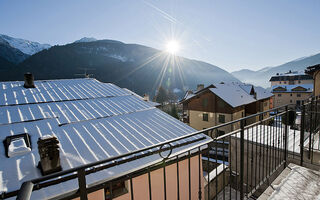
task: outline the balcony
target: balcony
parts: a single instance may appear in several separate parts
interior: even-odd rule
[[[299,171],[296,166],[302,167],[310,173],[320,168],[319,116],[318,112],[320,99],[316,98],[301,106],[298,111],[290,110],[288,105],[242,118],[237,120],[199,131],[150,147],[75,168],[63,171],[25,182],[19,190],[1,194],[0,198],[4,199],[17,196],[17,199],[32,199],[32,194],[69,181],[77,185],[77,189],[68,193],[61,194],[53,199],[73,199],[78,198],[82,200],[93,199],[92,195],[104,190],[105,199],[255,199],[282,198],[288,188],[285,184],[290,184],[290,174],[293,168]],[[123,172],[119,175],[110,177],[97,184],[91,184],[87,181],[93,175],[108,171],[112,166],[120,168],[124,165],[130,165],[142,158],[152,158],[156,155],[163,159],[147,163],[144,167]],[[180,147],[201,142],[203,138],[197,136],[204,133],[210,136],[216,135],[222,127],[233,126],[240,123],[240,129],[228,133],[214,138],[210,141],[205,141],[199,146],[182,151],[177,151]],[[124,187],[125,196],[119,197],[119,190],[115,190],[119,185]],[[318,184],[313,184],[308,190],[319,190],[320,188]],[[259,119],[250,125],[246,125],[246,121],[252,118]],[[269,117],[264,117],[266,113],[277,113]],[[320,176],[313,176],[317,183],[320,181]],[[142,187],[144,191],[142,195],[139,191]],[[275,186],[281,184],[280,188]]]

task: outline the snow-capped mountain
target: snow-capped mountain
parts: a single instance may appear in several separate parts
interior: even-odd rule
[[[16,38],[15,38],[5,35],[0,34],[0,39],[1,39],[7,42],[12,47],[17,49],[26,54],[31,55],[32,55],[38,52],[51,47],[51,45],[47,44],[41,44],[37,42],[34,42],[27,40]]]
[[[233,72],[231,74],[243,82],[249,83],[260,86],[265,87],[265,88],[270,86],[270,81],[269,83],[270,78],[278,73],[285,73],[289,71],[289,70],[293,71],[304,72],[305,69],[309,66],[315,65],[320,63],[320,53],[316,54],[314,54],[310,56],[301,57],[297,59],[291,61],[278,66],[271,67],[267,67],[256,71],[245,69]]]
[[[75,41],[74,43],[86,42],[90,42],[97,41],[97,39],[92,37],[84,37],[80,39]]]

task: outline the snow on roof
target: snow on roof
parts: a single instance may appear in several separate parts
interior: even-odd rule
[[[28,104],[32,103],[51,102],[85,99],[89,99],[103,97],[122,96],[130,93],[110,83],[106,84],[99,84],[100,82],[95,79],[63,79],[65,80],[35,81],[36,88],[28,89],[23,87],[24,83],[23,81],[7,82],[0,82],[0,106],[9,105]]]
[[[259,86],[254,86],[250,84],[239,84],[240,87],[244,90],[250,95],[250,93],[253,86],[254,90],[255,91],[257,96],[256,97],[257,100],[260,100],[272,97],[273,95],[272,93],[263,88]]]
[[[279,147],[280,149],[284,149],[284,145],[281,141],[283,140],[284,132],[284,127],[279,127],[263,125],[257,125],[256,127],[245,129],[244,134],[244,139],[248,141],[269,146],[273,146],[272,140],[277,142],[274,145],[275,147]],[[300,152],[300,131],[298,130],[289,129],[288,138],[287,145],[288,143],[288,151],[292,153],[296,153],[299,154]],[[304,146],[308,146],[308,139],[309,133],[305,131]],[[240,138],[240,133],[235,134],[231,136],[233,137]],[[281,142],[278,144],[279,140]]]
[[[36,88],[25,89],[22,82],[0,82],[0,140],[3,141],[7,136],[28,133],[31,139],[32,148],[30,153],[8,159],[4,153],[4,145],[0,145],[0,193],[12,191],[19,189],[22,183],[41,176],[40,170],[36,167],[40,159],[36,143],[39,137],[54,135],[60,142],[60,153],[61,165],[64,170],[97,161],[143,148],[173,139],[194,132],[195,130],[163,112],[129,92],[109,83],[102,83],[94,79],[74,79],[70,80],[35,81]],[[161,159],[158,154],[122,165],[89,175],[87,185],[132,169],[141,167]],[[61,184],[42,189],[33,193],[31,198],[40,199],[46,199],[77,188],[77,179]],[[201,145],[212,139],[205,137],[205,139],[176,149],[172,152],[177,152]],[[205,135],[197,135],[179,142],[183,142],[202,137]]]
[[[313,84],[298,84],[294,85],[276,85],[272,86],[272,92],[301,92],[299,93],[304,92],[312,92],[313,90]],[[301,87],[306,89],[308,91],[291,91],[296,88],[298,87]],[[284,91],[274,91],[274,89],[278,88],[281,87],[287,90]]]
[[[237,107],[243,105],[249,104],[256,101],[257,100],[252,97],[254,96],[249,94],[244,90],[237,84],[214,84],[215,87],[211,88],[209,88],[209,90],[218,96],[227,103],[233,107]]]
[[[185,101],[197,95],[193,93],[195,93],[195,92],[190,90],[188,92],[187,90],[184,96],[180,101],[181,102]]]

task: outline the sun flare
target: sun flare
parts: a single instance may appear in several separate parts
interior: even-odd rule
[[[171,54],[176,54],[180,49],[179,43],[175,40],[173,40],[169,41],[166,45],[166,51]]]

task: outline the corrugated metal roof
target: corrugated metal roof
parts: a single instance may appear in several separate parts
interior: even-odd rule
[[[37,88],[31,89],[24,89],[21,82],[7,82],[1,83],[0,97],[9,96],[0,108],[0,141],[4,140],[6,136],[27,133],[31,136],[32,150],[28,154],[11,158],[4,157],[4,145],[0,145],[0,192],[18,190],[23,182],[41,176],[40,171],[36,166],[40,160],[37,147],[38,138],[45,135],[54,135],[60,140],[60,149],[61,165],[64,170],[74,167],[104,159],[150,146],[194,132],[194,129],[177,120],[130,93],[112,84],[102,83],[94,79],[77,79],[73,80],[36,81]],[[92,174],[88,180],[88,184],[126,171],[133,168],[142,167],[148,163],[157,161],[161,159],[157,154],[128,164],[110,169],[103,173]],[[78,184],[70,182],[43,189],[33,194],[33,198],[43,199],[75,189]],[[174,152],[197,146],[212,139],[206,139],[174,150]],[[199,135],[179,142],[203,137],[205,135]],[[71,96],[67,91],[73,91]],[[49,95],[57,92],[56,96]]]
[[[269,146],[276,147],[282,149],[284,149],[283,139],[284,133],[284,127],[279,127],[263,125],[258,125],[252,128],[245,129],[244,134],[244,139],[248,141]],[[288,151],[292,153],[296,153],[299,154],[300,152],[300,135],[301,135],[299,130],[289,129],[288,135],[287,146]],[[308,146],[309,143],[307,139],[309,137],[309,133],[305,131],[304,146]],[[240,133],[235,134],[231,136],[233,137],[240,138]]]
[[[36,88],[27,88],[29,89],[23,87],[24,82],[20,81],[10,82],[0,82],[0,106],[9,105],[15,105],[35,103],[64,101],[71,100],[88,99],[102,97],[120,96],[129,94],[130,93],[110,83],[108,84],[100,84],[100,82],[95,79],[63,79],[65,80],[35,81]]]

